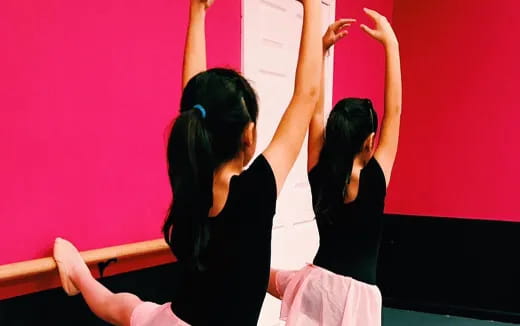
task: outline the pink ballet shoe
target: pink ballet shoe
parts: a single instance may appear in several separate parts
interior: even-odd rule
[[[53,254],[55,260],[58,267],[59,274],[63,289],[70,296],[76,295],[80,293],[79,289],[75,286],[70,274],[74,266],[78,266],[84,265],[84,267],[88,269],[85,263],[81,257],[78,251],[73,244],[66,240],[58,237],[55,241],[54,245]]]

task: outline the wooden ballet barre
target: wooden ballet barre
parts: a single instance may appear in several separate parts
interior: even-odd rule
[[[92,271],[98,269],[99,276],[103,276],[104,269],[112,262],[131,262],[129,269],[133,270],[155,266],[162,264],[173,262],[175,259],[164,239],[152,240],[115,246],[84,251],[79,253]],[[0,265],[0,290],[13,284],[23,282],[33,282],[39,278],[47,280],[50,274],[54,280],[58,280],[57,266],[52,256],[43,258],[3,265]],[[41,290],[53,287],[42,284],[36,287],[32,286],[32,288]],[[145,261],[154,257],[155,261]],[[124,271],[118,271],[117,273],[126,272]],[[0,300],[2,295],[0,292]]]

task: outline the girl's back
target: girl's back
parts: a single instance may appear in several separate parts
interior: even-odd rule
[[[376,284],[376,267],[382,228],[382,221],[386,191],[385,177],[381,168],[376,159],[372,158],[359,174],[359,184],[356,198],[347,203],[343,202],[334,207],[327,218],[317,218],[317,222],[320,236],[320,245],[313,263],[335,273],[352,277],[365,283]],[[313,196],[313,206],[318,207],[319,190],[323,187],[324,176],[320,172],[319,167],[316,167],[309,172],[309,179]]]
[[[210,239],[207,250],[203,259],[207,270],[195,271],[179,262],[185,273],[179,292],[175,293],[172,302],[173,311],[182,319],[193,325],[253,325],[258,321],[259,309],[264,300],[269,273],[271,245],[272,218],[275,212],[277,190],[273,171],[263,155],[259,155],[248,169],[230,180],[228,197],[221,212],[216,217],[209,217]]]

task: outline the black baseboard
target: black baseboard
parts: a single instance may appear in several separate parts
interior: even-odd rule
[[[385,224],[378,268],[378,282],[387,306],[421,311],[511,322],[519,322],[520,308],[520,223],[495,221],[395,215],[386,215]]]

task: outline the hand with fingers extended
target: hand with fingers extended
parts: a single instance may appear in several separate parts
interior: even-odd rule
[[[362,30],[366,32],[370,36],[381,43],[385,46],[394,45],[398,45],[398,41],[396,36],[391,26],[386,17],[375,11],[370,9],[364,8],[364,12],[370,17],[371,17],[375,24],[375,28],[373,29],[363,24],[360,26]]]
[[[346,28],[352,26],[350,25],[356,21],[355,19],[340,19],[329,25],[327,30],[323,36],[323,51],[326,52],[332,46],[337,42],[348,34],[348,30]]]

